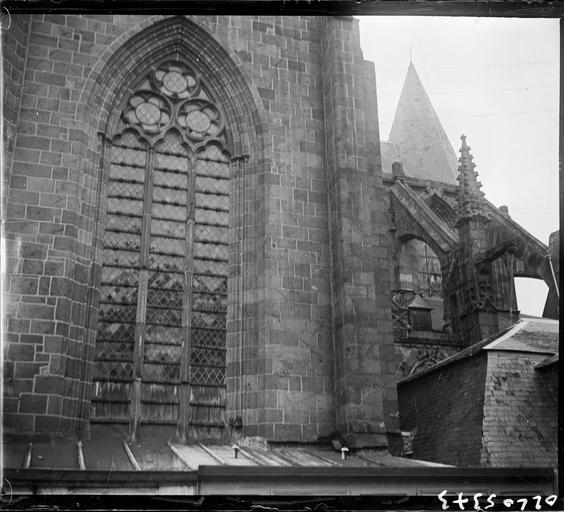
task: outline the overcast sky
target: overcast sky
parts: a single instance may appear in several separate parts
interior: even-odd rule
[[[376,17],[360,17],[361,42],[364,58],[375,62],[381,140],[387,140],[411,54],[416,69],[457,155],[462,132],[466,135],[486,198],[497,206],[508,205],[511,217],[546,245],[550,233],[559,229],[558,190],[559,78],[559,36],[558,19],[542,19],[380,16]],[[522,312],[541,315],[547,289],[542,281],[518,279],[517,284],[518,303]]]

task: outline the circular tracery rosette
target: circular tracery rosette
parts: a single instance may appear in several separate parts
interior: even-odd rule
[[[145,133],[153,135],[159,133],[170,121],[171,115],[169,106],[166,100],[152,92],[144,91],[139,91],[131,96],[124,110],[124,115],[127,121],[132,125],[138,125]]]
[[[164,63],[154,72],[153,77],[155,84],[161,93],[173,99],[186,99],[196,94],[199,89],[199,82],[195,74],[187,68],[176,63]]]
[[[193,100],[182,104],[178,111],[177,120],[179,126],[186,130],[187,136],[191,139],[199,141],[208,138],[218,138],[222,132],[224,127],[220,112],[214,105],[205,100]]]

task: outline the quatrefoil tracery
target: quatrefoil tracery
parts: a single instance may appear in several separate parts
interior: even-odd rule
[[[143,132],[152,135],[160,133],[162,129],[168,125],[171,119],[171,114],[172,108],[165,99],[151,91],[138,91],[131,96],[124,110],[124,115],[126,119],[130,124],[139,126]]]
[[[163,94],[174,99],[185,99],[196,96],[200,90],[200,82],[196,74],[187,68],[176,63],[166,63],[152,73],[153,82],[158,90]]]
[[[200,140],[209,137],[217,137],[223,129],[222,119],[219,111],[211,102],[204,100],[192,100],[182,104],[178,110],[177,121],[180,126],[185,129],[187,134],[191,139]]]

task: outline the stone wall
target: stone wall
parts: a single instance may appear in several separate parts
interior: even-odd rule
[[[485,466],[502,467],[557,467],[557,447],[558,373],[557,365],[541,370],[536,370],[534,366],[547,358],[548,354],[523,353],[504,351],[489,351],[485,392],[483,434],[483,445],[481,453],[481,464]]]
[[[230,418],[241,417],[245,433],[280,440],[312,440],[338,429],[384,432],[383,407],[392,415],[396,408],[389,308],[388,237],[381,191],[374,70],[362,60],[357,22],[349,18],[195,16],[13,15],[13,27],[5,37],[16,42],[4,71],[9,75],[5,94],[10,107],[4,110],[8,150],[15,147],[9,178],[6,231],[9,277],[7,283],[5,421],[8,428],[20,431],[70,432],[87,428],[96,332],[104,219],[105,149],[112,119],[132,80],[146,66],[176,52],[192,60],[220,99],[231,128],[234,188],[230,217],[238,233],[231,243],[227,350],[227,407]],[[354,365],[341,370],[343,358],[365,365],[359,374]],[[335,396],[334,371],[340,379]]]
[[[392,416],[388,413],[384,419],[379,411],[391,412],[395,409],[394,362],[394,348],[392,342],[391,312],[389,306],[390,282],[390,243],[382,182],[377,129],[373,122],[378,112],[367,108],[374,105],[375,91],[373,82],[363,83],[364,65],[356,32],[351,33],[349,19],[327,18],[322,20],[322,78],[325,116],[326,178],[329,207],[330,244],[332,268],[331,282],[333,335],[335,368],[336,426],[346,436],[348,445],[386,444],[386,426],[393,430]],[[372,119],[367,131],[367,119]]]
[[[22,89],[30,26],[30,17],[24,16],[15,16],[9,22],[9,29],[2,29],[3,65],[3,147],[4,169],[10,169],[14,146],[16,129],[19,118]],[[7,177],[3,173],[3,178]]]
[[[411,431],[418,427],[413,442],[413,458],[461,466],[479,466],[481,462],[480,453],[482,445],[482,425],[484,406],[484,390],[487,366],[486,354],[482,352],[471,357],[463,359],[420,376],[400,382],[398,386],[398,393],[400,409],[400,426],[402,431]]]

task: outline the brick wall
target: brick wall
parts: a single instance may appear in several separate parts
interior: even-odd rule
[[[362,258],[356,258],[354,278],[346,268],[348,260],[331,260],[325,161],[326,125],[343,120],[327,115],[322,91],[345,77],[322,75],[322,18],[197,16],[193,17],[88,15],[36,15],[14,17],[13,30],[4,37],[18,41],[5,69],[11,77],[5,94],[12,108],[5,110],[6,125],[14,127],[5,147],[15,147],[7,206],[7,260],[10,276],[7,283],[6,376],[6,424],[10,429],[63,432],[87,426],[97,315],[104,218],[105,146],[120,101],[140,69],[176,50],[194,60],[221,102],[229,121],[233,144],[235,192],[232,203],[232,225],[238,227],[240,237],[231,243],[230,290],[227,369],[228,415],[242,417],[245,432],[281,440],[312,440],[335,430],[331,273],[358,288],[348,307],[359,311],[349,325],[359,321],[356,337],[371,354],[362,407],[381,422],[383,401],[393,411],[395,391],[380,369],[380,361],[393,361],[393,350],[386,352],[391,330],[389,313],[375,311],[389,292],[387,240],[377,221],[385,211],[376,191],[381,184],[373,67],[365,65],[360,52],[357,23],[344,17],[337,21],[339,36],[349,50],[332,56],[347,59],[346,78],[352,86],[349,101],[358,120],[357,134],[375,141],[372,148],[364,139],[346,150],[355,170],[346,172],[356,186],[348,194],[350,221],[355,221],[353,200],[364,196]],[[367,107],[374,113],[368,124],[363,113]],[[349,245],[347,249],[360,254],[360,247]]]
[[[485,466],[502,467],[557,467],[557,421],[558,399],[558,374],[557,365],[543,371],[534,370],[534,366],[546,358],[547,354],[524,353],[504,351],[488,351],[488,357],[485,393],[483,430],[484,441],[481,453],[481,464]]]
[[[483,351],[476,355],[463,359],[420,376],[398,383],[398,392],[401,430],[409,430],[418,429],[413,442],[414,458],[461,466],[478,466],[481,462],[480,453],[482,445],[482,426],[484,402],[484,390],[487,366],[486,356]]]

